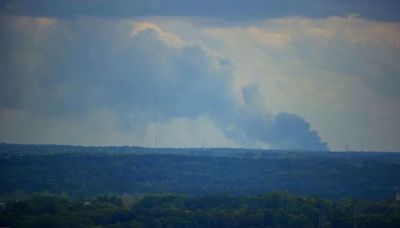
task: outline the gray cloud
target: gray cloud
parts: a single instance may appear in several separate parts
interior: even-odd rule
[[[155,16],[204,16],[224,18],[232,20],[238,20],[260,18],[267,18],[293,16],[324,17],[338,15],[358,14],[363,17],[380,20],[393,20],[398,21],[400,17],[398,13],[400,8],[400,4],[395,0],[383,0],[379,1],[371,0],[358,0],[348,1],[326,0],[310,0],[302,1],[280,0],[222,0],[214,1],[208,0],[204,1],[164,0],[151,0],[143,1],[117,0],[113,1],[101,0],[94,1],[90,0],[47,0],[43,1],[39,4],[33,0],[15,0],[13,1],[2,1],[0,4],[0,10],[5,13],[17,15],[45,16],[50,17],[59,17],[66,18],[84,16],[109,17]]]
[[[155,29],[146,29],[132,36],[132,24],[128,21],[107,21],[95,19],[83,19],[59,21],[55,23],[28,18],[17,19],[12,17],[6,17],[0,23],[2,34],[8,34],[0,39],[0,46],[4,51],[0,58],[0,66],[6,73],[1,75],[0,96],[0,123],[4,127],[0,133],[0,139],[22,142],[35,135],[36,143],[41,143],[45,139],[51,138],[57,142],[79,144],[76,137],[63,141],[61,132],[66,128],[71,135],[79,131],[79,124],[84,133],[78,136],[94,143],[98,142],[90,132],[95,131],[98,124],[106,127],[97,127],[103,131],[108,128],[115,133],[113,137],[125,137],[120,134],[136,136],[143,133],[149,123],[159,122],[163,123],[175,118],[184,118],[193,120],[206,115],[229,138],[243,145],[248,145],[257,141],[267,144],[274,148],[287,149],[327,150],[327,146],[304,119],[294,114],[281,113],[276,116],[258,110],[258,87],[244,88],[245,105],[241,105],[236,101],[231,85],[232,65],[228,59],[210,57],[200,46],[187,44],[177,47],[160,40],[160,36]],[[68,122],[77,126],[77,130],[70,130]],[[18,119],[12,118],[12,113],[17,113]],[[22,129],[19,134],[10,129]],[[127,142],[128,138],[124,138],[123,142]]]
[[[243,95],[245,104],[234,117],[235,128],[231,129],[227,128],[223,128],[226,132],[227,135],[245,144],[250,140],[252,142],[257,141],[268,144],[273,148],[280,149],[296,149],[300,150],[305,149],[310,150],[321,151],[328,150],[328,144],[322,141],[318,133],[314,130],[312,130],[310,124],[303,118],[296,114],[283,112],[279,113],[275,116],[260,109],[260,102],[262,98],[259,92],[259,87],[255,85],[251,85],[243,88]]]

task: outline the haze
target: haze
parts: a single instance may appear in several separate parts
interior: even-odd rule
[[[344,150],[346,145],[349,150],[400,151],[400,29],[399,4],[395,1],[303,1],[293,4],[289,1],[161,1],[64,1],[44,0],[39,4],[35,1],[1,1],[0,6],[0,142],[17,143],[90,145],[128,145],[166,147],[233,147],[312,150]]]

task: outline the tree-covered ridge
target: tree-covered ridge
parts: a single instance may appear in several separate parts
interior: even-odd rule
[[[136,196],[128,195],[104,195],[93,199],[73,198],[66,196],[58,196],[47,194],[34,194],[26,198],[14,198],[8,201],[6,207],[1,208],[0,219],[0,226],[23,227],[342,227],[396,227],[400,222],[400,203],[393,200],[389,201],[375,201],[343,199],[338,201],[313,197],[300,197],[291,195],[285,192],[276,192],[255,196],[237,196],[217,195],[209,196],[159,195]]]
[[[2,145],[0,149],[0,192],[11,192],[19,189],[29,192],[48,191],[54,193],[66,192],[75,196],[91,196],[108,193],[124,194],[161,193],[170,193],[196,195],[219,194],[246,195],[262,194],[266,192],[284,190],[301,195],[315,195],[331,198],[349,197],[353,198],[380,199],[393,198],[400,186],[400,156],[395,153],[369,153],[295,152],[219,149],[154,149],[123,147],[105,147],[33,146],[26,145],[22,146]]]

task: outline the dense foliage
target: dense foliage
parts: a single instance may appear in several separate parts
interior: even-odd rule
[[[394,200],[395,193],[399,191],[400,181],[400,156],[395,153],[355,153],[272,151],[236,149],[150,149],[135,147],[85,147],[0,144],[0,226],[21,227],[202,227],[355,227],[397,227],[400,222],[400,202]],[[287,192],[293,193],[300,196],[293,196]],[[315,194],[319,197],[308,197]]]
[[[170,193],[196,195],[219,194],[244,195],[262,194],[266,192],[285,190],[298,195],[317,195],[322,197],[335,198],[347,197],[365,199],[382,199],[393,198],[400,185],[400,156],[396,153],[351,153],[268,151],[220,149],[152,149],[121,147],[93,147],[46,146],[12,145],[4,144],[0,146],[0,192],[9,193],[19,189],[28,192],[48,191],[54,193],[66,192],[74,196],[91,196],[109,193],[123,194],[158,193]]]
[[[205,196],[191,197],[180,195],[154,195],[135,197],[126,194],[121,196],[109,195],[101,196],[94,199],[72,198],[65,196],[54,196],[46,194],[36,194],[28,198],[10,201],[0,214],[0,226],[23,227],[91,227],[95,226],[122,227],[355,227],[396,227],[400,222],[400,203],[395,201],[376,202],[361,200],[344,200],[336,201],[312,197],[296,197],[284,192],[275,192],[270,194],[255,196]]]

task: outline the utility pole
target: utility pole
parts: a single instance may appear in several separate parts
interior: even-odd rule
[[[356,228],[357,227],[356,214],[356,206],[354,206],[354,216],[353,227]]]
[[[321,208],[321,214],[322,212],[321,221],[321,228],[325,227],[324,226],[324,210],[325,209]]]
[[[322,227],[321,220],[321,210],[320,208],[318,215],[318,228],[321,228]]]
[[[318,224],[318,228],[323,228],[324,226],[324,211],[322,207],[321,206],[319,213]]]

